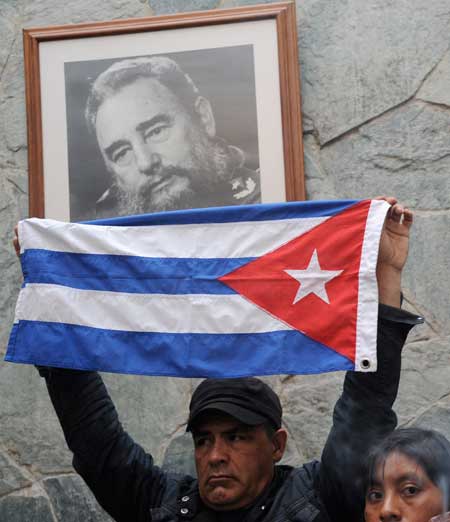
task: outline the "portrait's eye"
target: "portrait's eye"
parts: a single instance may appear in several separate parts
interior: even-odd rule
[[[379,490],[371,489],[373,490],[369,490],[366,496],[368,502],[370,503],[374,503],[380,501],[383,497],[383,493]]]
[[[170,130],[170,126],[166,124],[158,124],[160,125],[153,126],[146,130],[145,135],[145,139],[148,143],[149,140],[152,143],[159,143],[164,141],[168,139]]]
[[[124,146],[118,148],[111,152],[110,159],[116,164],[120,166],[125,166],[129,164],[131,160],[132,155],[132,151],[130,147]]]

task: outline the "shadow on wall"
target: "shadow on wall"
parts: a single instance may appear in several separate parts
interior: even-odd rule
[[[171,473],[178,473],[187,474],[196,477],[195,458],[194,460],[192,435],[190,433],[186,433],[173,439],[170,443],[165,453],[162,468],[165,471]]]

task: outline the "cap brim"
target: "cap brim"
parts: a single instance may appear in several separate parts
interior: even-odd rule
[[[185,431],[191,431],[193,425],[199,417],[202,414],[208,411],[219,411],[227,414],[231,416],[244,424],[251,426],[256,426],[264,423],[269,420],[265,417],[255,412],[237,405],[225,402],[213,402],[198,410],[189,420]]]

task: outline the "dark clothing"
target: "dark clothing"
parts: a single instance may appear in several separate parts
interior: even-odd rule
[[[359,521],[363,519],[364,495],[362,489],[363,459],[372,443],[396,428],[396,416],[392,409],[399,383],[401,350],[411,325],[421,321],[416,316],[381,305],[378,336],[378,371],[374,373],[347,372],[343,392],[335,407],[332,430],[323,452],[321,463],[315,461],[298,468],[277,465],[273,482],[254,503],[245,510],[233,514],[236,521],[257,522],[261,520],[273,522],[294,521],[302,522]],[[113,404],[99,375],[94,372],[42,369],[40,373],[46,377],[49,392],[64,431],[67,442],[74,455],[73,463],[76,470],[84,479],[100,503],[117,521],[128,522],[192,520],[196,522],[228,521],[231,515],[216,513],[204,507],[199,497],[197,482],[193,477],[167,474],[153,464],[153,460],[122,428]]]

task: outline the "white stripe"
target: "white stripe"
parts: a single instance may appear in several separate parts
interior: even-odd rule
[[[15,321],[23,320],[65,323],[112,330],[120,330],[138,332],[201,333],[221,334],[228,333],[260,333],[293,329],[291,327],[276,319],[239,295],[171,295],[123,293],[75,289],[49,284],[29,284],[21,290]]]
[[[170,225],[133,227],[102,226],[60,222],[52,220],[32,218],[19,222],[19,239],[22,252],[30,248],[44,249],[61,252],[128,255],[148,257],[191,258],[225,258],[258,257],[277,248],[325,221],[328,217],[286,219],[282,220],[223,223]]]
[[[378,289],[376,277],[376,268],[380,238],[385,216],[390,206],[387,202],[380,200],[372,200],[367,219],[365,233],[362,247],[359,280],[359,294],[357,316],[355,370],[364,371],[377,371],[377,355],[376,350],[378,306]],[[365,365],[363,361],[369,361],[369,366]]]

